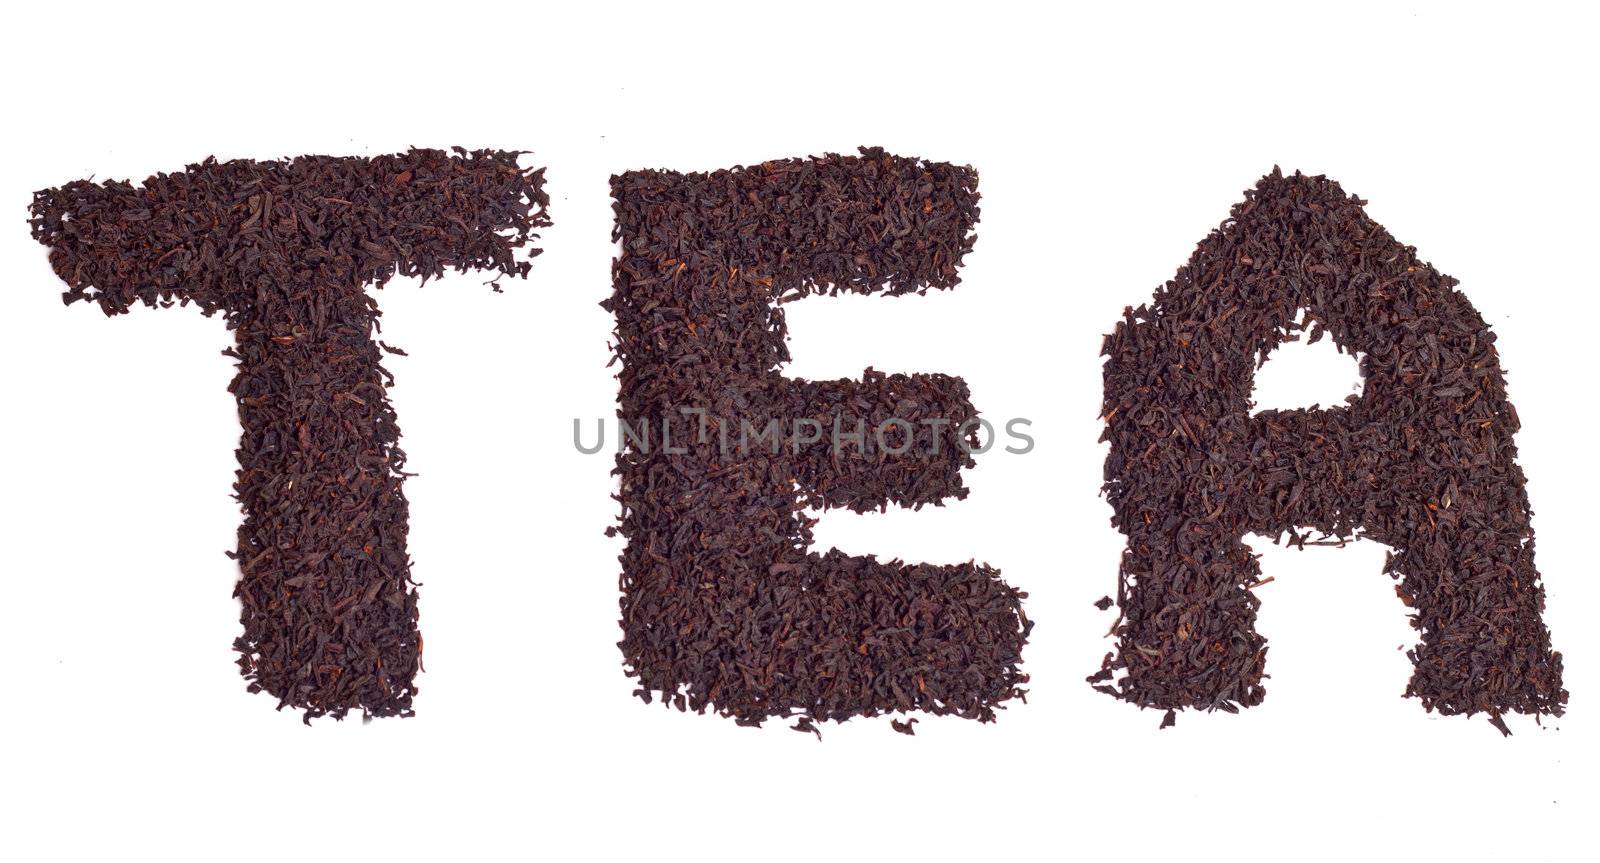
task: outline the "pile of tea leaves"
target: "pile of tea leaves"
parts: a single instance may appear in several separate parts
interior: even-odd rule
[[[978,217],[977,175],[972,169],[862,149],[860,155],[786,159],[705,174],[642,169],[611,178],[620,254],[614,265],[614,293],[603,306],[615,314],[622,419],[634,428],[649,427],[653,445],[630,441],[617,458],[622,514],[622,653],[639,697],[756,726],[771,717],[794,717],[797,730],[815,731],[814,722],[913,711],[991,721],[1002,702],[1023,694],[1019,664],[1029,628],[1020,593],[987,564],[930,565],[813,551],[811,507],[867,511],[893,504],[916,508],[966,496],[959,471],[972,465],[977,432],[962,425],[977,415],[964,380],[944,374],[886,374],[867,368],[861,380],[810,381],[782,377],[779,367],[790,359],[782,304],[819,293],[907,294],[954,287]],[[912,422],[889,441],[879,441],[871,431],[890,417]],[[801,419],[827,431],[814,442]],[[865,427],[860,442],[833,436]],[[774,422],[771,441],[750,439]],[[662,444],[662,424],[669,424],[671,448]],[[911,734],[913,723],[895,721],[894,729]]]
[[[1262,702],[1267,643],[1254,627],[1262,572],[1243,535],[1256,531],[1303,547],[1313,532],[1340,540],[1365,537],[1390,546],[1385,569],[1420,636],[1406,695],[1443,714],[1485,714],[1506,734],[1505,712],[1558,715],[1563,711],[1562,661],[1542,620],[1545,593],[1535,563],[1531,512],[1513,438],[1520,424],[1508,397],[1493,335],[1450,276],[1442,275],[1365,214],[1362,201],[1322,176],[1284,176],[1276,169],[1258,184],[1149,303],[1128,311],[1104,344],[1105,493],[1114,510],[1113,523],[1127,536],[1117,595],[1117,648],[1089,680],[1104,692],[1149,708],[1174,709],[1234,710]],[[1276,346],[1305,334],[1311,343],[1325,336],[1358,358],[1365,391],[1334,407],[1251,413],[1252,376]]]
[[[419,150],[370,158],[304,156],[285,161],[207,160],[178,173],[153,175],[142,183],[78,181],[34,194],[30,222],[35,239],[49,247],[50,264],[68,286],[64,301],[95,302],[110,316],[141,304],[164,307],[194,303],[207,315],[221,311],[234,335],[238,371],[231,385],[243,427],[234,489],[245,515],[234,555],[242,571],[234,593],[242,603],[243,633],[234,644],[251,692],[264,690],[310,718],[358,710],[371,716],[410,715],[422,648],[407,540],[407,502],[402,490],[405,458],[375,335],[380,311],[364,287],[381,286],[397,275],[430,279],[452,268],[526,277],[531,263],[515,254],[549,224],[542,170],[520,168],[516,151]]]

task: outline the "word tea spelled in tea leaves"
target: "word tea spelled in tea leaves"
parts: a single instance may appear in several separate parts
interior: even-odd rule
[[[244,512],[236,553],[244,632],[235,643],[250,691],[266,691],[310,718],[325,714],[410,715],[422,648],[407,548],[407,502],[402,490],[404,457],[375,333],[379,311],[364,287],[383,285],[396,275],[438,277],[448,268],[526,277],[531,264],[513,255],[548,224],[542,171],[519,168],[516,152],[455,150],[455,155],[428,149],[367,159],[306,156],[287,161],[206,161],[175,174],[157,174],[141,184],[79,181],[35,194],[30,222],[35,239],[49,247],[52,268],[69,287],[64,300],[96,302],[110,316],[136,305],[196,304],[206,315],[221,311],[234,335],[238,372],[231,385],[243,427],[235,492]]]
[[[974,170],[862,149],[861,155],[782,160],[709,173],[637,170],[611,178],[620,254],[614,265],[614,294],[603,306],[615,314],[622,419],[634,428],[654,424],[654,447],[630,441],[617,458],[622,509],[622,651],[639,696],[757,726],[769,717],[796,717],[798,730],[815,731],[813,722],[912,710],[992,721],[997,704],[1022,693],[1019,661],[1029,628],[1018,592],[986,565],[937,566],[813,551],[811,507],[872,511],[892,503],[915,508],[967,495],[960,477],[977,434],[961,425],[976,416],[963,379],[941,374],[885,374],[868,369],[861,380],[809,381],[782,377],[778,369],[790,359],[782,304],[820,293],[904,294],[954,286],[979,213]],[[865,428],[864,441],[809,440],[798,418],[828,430]],[[889,418],[909,419],[915,431],[884,446],[869,431]],[[777,420],[773,441],[740,446],[739,433]],[[697,431],[693,418],[671,428],[671,451],[660,442],[659,425],[675,423],[691,407],[709,420]]]
[[[1181,708],[1236,710],[1262,701],[1266,642],[1255,630],[1261,569],[1242,536],[1257,531],[1305,546],[1304,527],[1344,540],[1363,535],[1391,547],[1385,568],[1420,635],[1407,694],[1443,714],[1485,714],[1505,734],[1504,712],[1560,715],[1563,709],[1562,662],[1541,619],[1545,593],[1535,564],[1530,509],[1512,438],[1520,423],[1507,397],[1493,334],[1450,277],[1440,274],[1366,215],[1361,201],[1324,177],[1284,176],[1274,169],[1147,305],[1129,311],[1104,343],[1104,439],[1110,442],[1104,489],[1127,541],[1120,568],[1118,646],[1090,680],[1115,697],[1170,711]],[[1304,331],[1313,343],[1324,335],[1358,357],[1365,390],[1338,407],[1251,413],[1252,375],[1274,348]]]

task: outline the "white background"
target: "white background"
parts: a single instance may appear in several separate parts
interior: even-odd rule
[[[688,859],[1281,859],[1361,854],[1386,859],[1546,858],[1594,841],[1596,669],[1594,255],[1600,228],[1594,15],[1521,3],[1481,12],[1459,4],[1203,9],[1129,4],[1126,12],[996,11],[997,4],[744,3],[669,12],[668,4],[561,9],[473,4],[206,4],[163,10],[12,3],[4,11],[3,310],[0,345],[0,858],[120,858],[140,848],[166,859]],[[620,666],[611,458],[574,452],[570,421],[615,411],[609,358],[610,173],[641,166],[704,170],[861,145],[978,167],[983,197],[979,240],[957,291],[924,297],[814,300],[789,306],[796,376],[857,376],[864,367],[962,374],[986,416],[1034,419],[1035,452],[980,456],[968,500],[939,510],[824,516],[818,538],[848,551],[942,562],[986,559],[1029,594],[1031,695],[990,725],[924,718],[914,739],[892,733],[883,718],[826,726],[822,743],[775,722],[760,731],[638,703]],[[1398,237],[1453,276],[1495,329],[1515,404],[1555,645],[1565,654],[1570,714],[1541,728],[1521,717],[1505,740],[1482,719],[1432,717],[1403,697],[1412,634],[1374,543],[1294,553],[1266,543],[1260,626],[1271,642],[1267,702],[1238,716],[1182,714],[1176,729],[1083,683],[1110,645],[1095,599],[1114,590],[1120,539],[1100,498],[1099,343],[1125,305],[1142,303],[1272,165],[1334,176]],[[554,220],[530,279],[493,295],[477,273],[382,291],[384,338],[411,353],[388,361],[412,470],[412,538],[427,647],[416,719],[302,723],[267,696],[248,696],[233,661],[234,413],[223,323],[188,310],[141,310],[117,319],[58,300],[62,288],[23,223],[31,191],[84,176],[136,179],[204,158],[374,153],[453,144],[531,149],[548,172]],[[1351,370],[1320,377],[1278,373],[1283,404],[1329,401],[1350,390]]]

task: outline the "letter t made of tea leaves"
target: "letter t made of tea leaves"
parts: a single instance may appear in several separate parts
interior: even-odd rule
[[[301,157],[286,161],[207,161],[142,183],[79,181],[36,193],[30,222],[35,239],[49,247],[52,268],[70,286],[64,300],[96,302],[109,315],[127,312],[136,303],[162,307],[193,303],[208,315],[221,311],[234,335],[237,373],[231,385],[242,426],[235,491],[244,513],[236,551],[243,632],[234,645],[251,691],[265,690],[310,717],[358,710],[375,716],[410,715],[422,648],[406,544],[408,504],[402,490],[404,455],[375,336],[379,311],[366,286],[380,287],[395,275],[429,277],[475,268],[525,278],[530,264],[512,255],[548,224],[542,171],[519,168],[515,151],[425,150],[369,158]]]

